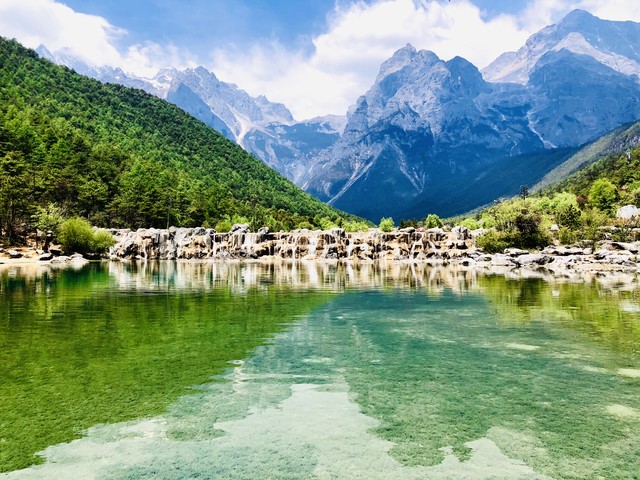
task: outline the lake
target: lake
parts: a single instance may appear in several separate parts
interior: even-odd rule
[[[95,263],[80,269],[53,269],[29,265],[0,268],[0,473],[6,479],[527,479],[640,479],[640,287],[635,279],[606,278],[591,282],[484,274],[468,270],[402,264],[336,265],[317,263]]]

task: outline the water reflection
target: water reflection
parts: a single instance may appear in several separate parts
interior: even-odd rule
[[[135,387],[148,375],[159,378],[149,390],[161,390],[163,381],[175,386],[170,409],[135,410],[144,420],[92,427],[85,438],[46,449],[47,464],[11,474],[7,478],[377,478],[632,478],[640,469],[640,363],[638,359],[640,308],[635,283],[613,281],[579,283],[565,279],[487,275],[469,269],[429,268],[411,264],[367,265],[300,263],[164,263],[96,265],[78,273],[1,279],[3,298],[11,298],[12,338],[29,338],[20,347],[42,343],[66,345],[45,361],[77,362],[52,379],[67,388],[58,388],[59,395],[68,395],[66,375],[87,379],[83,366],[68,351],[82,351],[80,344],[90,344],[94,374],[109,378],[106,385],[121,396],[134,388],[136,399],[150,393]],[[116,337],[96,335],[93,327],[69,329],[79,343],[43,331],[24,317],[16,324],[16,307],[42,300],[38,315],[51,319],[62,309],[70,327],[74,311],[110,313]],[[188,396],[174,393],[198,382],[202,384]],[[172,378],[176,371],[196,373],[193,377]],[[236,351],[228,349],[228,339],[237,339]],[[212,383],[202,374],[220,374]],[[20,321],[32,330],[25,337]],[[99,350],[106,343],[120,349]],[[185,363],[186,351],[195,358]],[[102,403],[94,396],[86,401]]]

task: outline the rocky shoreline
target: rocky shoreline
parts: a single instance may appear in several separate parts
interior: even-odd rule
[[[450,264],[470,267],[508,269],[529,268],[562,272],[599,271],[640,272],[640,242],[630,243],[607,241],[598,242],[594,248],[573,246],[550,246],[536,253],[512,248],[500,254],[487,254],[476,246],[476,239],[483,231],[471,231],[461,226],[450,229],[435,228],[422,231],[411,228],[390,232],[371,229],[367,232],[348,233],[341,229],[322,231],[299,230],[290,232],[270,232],[265,228],[252,234],[246,225],[235,225],[229,233],[218,233],[211,229],[190,228],[111,230],[117,243],[110,249],[109,258],[115,260],[296,260],[368,262],[375,261],[409,261],[437,265]]]
[[[609,240],[598,242],[595,247],[569,246],[550,246],[536,252],[509,248],[500,254],[487,254],[476,246],[476,239],[483,231],[472,231],[460,226],[450,229],[435,228],[422,231],[411,228],[388,232],[372,229],[367,232],[348,233],[341,229],[325,231],[300,230],[289,232],[269,232],[266,228],[252,234],[245,225],[235,225],[230,233],[218,233],[211,229],[197,228],[186,228],[123,230],[110,230],[116,241],[106,257],[113,261],[181,260],[186,261],[258,261],[263,262],[286,261],[346,262],[353,263],[396,262],[440,266],[449,265],[500,273],[522,270],[543,272],[552,275],[570,277],[601,275],[618,272],[640,274],[640,242],[626,243]],[[0,251],[0,266],[27,263],[37,263],[41,265],[80,267],[87,263],[87,259],[78,254],[66,256],[52,248],[53,253],[22,249],[17,253],[10,249]]]

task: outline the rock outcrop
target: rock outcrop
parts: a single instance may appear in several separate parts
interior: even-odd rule
[[[230,233],[220,233],[206,228],[185,228],[125,230],[111,230],[117,242],[110,250],[109,257],[113,260],[236,260],[240,259],[291,260],[341,260],[357,262],[386,261],[408,261],[427,264],[455,264],[469,267],[510,270],[517,269],[546,270],[565,275],[589,272],[609,272],[613,271],[640,272],[640,242],[601,241],[594,248],[575,246],[550,246],[537,253],[513,248],[498,254],[486,254],[474,243],[479,231],[471,231],[461,226],[452,230],[436,228],[426,230],[404,229],[392,232],[382,232],[376,228],[365,232],[348,233],[339,228],[326,231],[299,230],[273,233],[264,228],[255,233],[249,232],[248,225],[234,225]]]
[[[302,230],[272,233],[264,227],[255,233],[249,233],[247,225],[234,225],[230,233],[217,233],[213,229],[195,228],[141,229],[136,231],[126,230],[111,230],[117,242],[110,250],[110,259],[226,259],[261,258],[266,257],[298,260],[303,259],[399,260],[406,259],[446,259],[470,255],[476,252],[474,239],[470,231],[461,226],[450,232],[438,228],[422,231],[408,230],[384,233],[374,228],[367,232],[348,233],[339,228],[326,231]]]

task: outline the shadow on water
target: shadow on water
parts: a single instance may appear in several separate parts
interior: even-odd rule
[[[11,474],[8,478],[61,478],[73,474],[88,478],[404,478],[637,478],[640,470],[640,306],[637,283],[572,283],[551,279],[517,279],[465,270],[427,268],[408,264],[389,265],[152,263],[141,265],[94,265],[80,271],[0,272],[1,414],[3,431],[3,468],[8,471],[33,462],[33,454],[45,447],[70,440],[91,426],[84,439],[46,449],[47,464]]]

